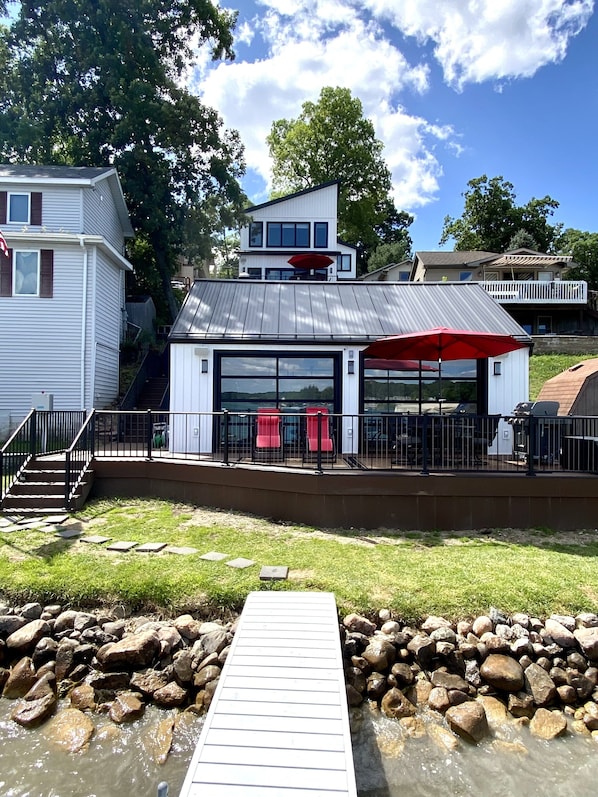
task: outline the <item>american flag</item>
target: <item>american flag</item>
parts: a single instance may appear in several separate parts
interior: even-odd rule
[[[1,231],[0,232],[0,251],[3,252],[5,256],[9,257],[9,250],[8,245]]]

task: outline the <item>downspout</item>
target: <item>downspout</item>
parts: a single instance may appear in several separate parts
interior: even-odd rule
[[[85,410],[85,361],[86,339],[87,309],[88,268],[88,251],[85,245],[83,235],[79,236],[80,245],[83,250],[83,280],[82,293],[83,297],[82,306],[81,350],[80,359],[80,367],[81,371],[80,384],[80,408]]]

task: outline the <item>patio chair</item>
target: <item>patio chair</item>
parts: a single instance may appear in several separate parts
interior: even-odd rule
[[[493,415],[489,416],[475,416],[472,441],[473,441],[473,449],[474,467],[481,467],[484,463],[484,459],[487,454],[488,449],[491,445],[497,433],[499,423],[501,415]]]
[[[256,433],[254,447],[254,459],[265,459],[270,460],[283,458],[283,444],[281,432],[281,423],[280,410],[276,408],[260,408],[257,410]]]
[[[327,407],[307,407],[306,412],[306,443],[304,461],[316,461],[319,452],[327,461],[335,462],[336,458],[334,439],[331,432],[329,415]]]

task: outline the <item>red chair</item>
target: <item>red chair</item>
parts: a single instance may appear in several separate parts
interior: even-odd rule
[[[280,412],[277,408],[259,408],[257,411],[257,428],[255,442],[255,455],[259,454],[264,455],[268,458],[272,458],[278,455],[282,455],[281,421]]]
[[[317,457],[318,451],[327,456],[325,457],[334,459],[334,441],[331,435],[329,414],[327,407],[308,407],[306,410],[306,452],[309,458]]]

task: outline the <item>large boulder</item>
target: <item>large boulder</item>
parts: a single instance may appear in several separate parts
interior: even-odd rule
[[[530,722],[530,731],[532,735],[545,740],[553,739],[563,734],[567,728],[567,720],[561,711],[553,711],[543,708],[539,708],[535,713]]]
[[[525,669],[524,674],[526,690],[532,697],[535,705],[539,707],[545,707],[554,701],[557,693],[555,683],[547,672],[540,666],[536,663],[532,663]]]
[[[65,752],[74,753],[86,749],[95,731],[94,722],[78,708],[65,708],[50,720],[44,728],[43,733],[53,747]]]
[[[483,680],[495,688],[508,692],[518,692],[522,687],[524,683],[524,671],[518,661],[506,655],[494,653],[489,655],[480,667],[480,674]]]
[[[382,671],[391,667],[395,660],[396,650],[393,644],[382,637],[373,637],[365,650],[361,655],[375,671]]]
[[[473,701],[468,702],[449,708],[445,715],[450,728],[465,740],[475,744],[481,741],[488,733],[488,724],[486,714],[484,708],[480,703]]]
[[[50,635],[51,630],[49,625],[45,620],[37,619],[30,622],[11,633],[6,640],[6,647],[9,655],[25,655],[32,652],[40,639]]]
[[[23,697],[31,688],[35,684],[37,677],[35,667],[31,658],[26,656],[19,660],[15,665],[10,672],[3,689],[2,697],[10,699],[15,699]]]
[[[408,700],[406,696],[398,688],[391,688],[383,697],[381,703],[381,709],[384,714],[389,717],[399,719],[406,717],[413,716],[416,712],[416,706]]]
[[[126,636],[120,641],[102,646],[97,652],[96,657],[103,670],[116,670],[120,669],[129,670],[143,669],[150,666],[160,651],[160,641],[156,632],[152,630]]]
[[[598,661],[598,627],[582,627],[576,629],[573,633],[584,654],[592,661]]]

